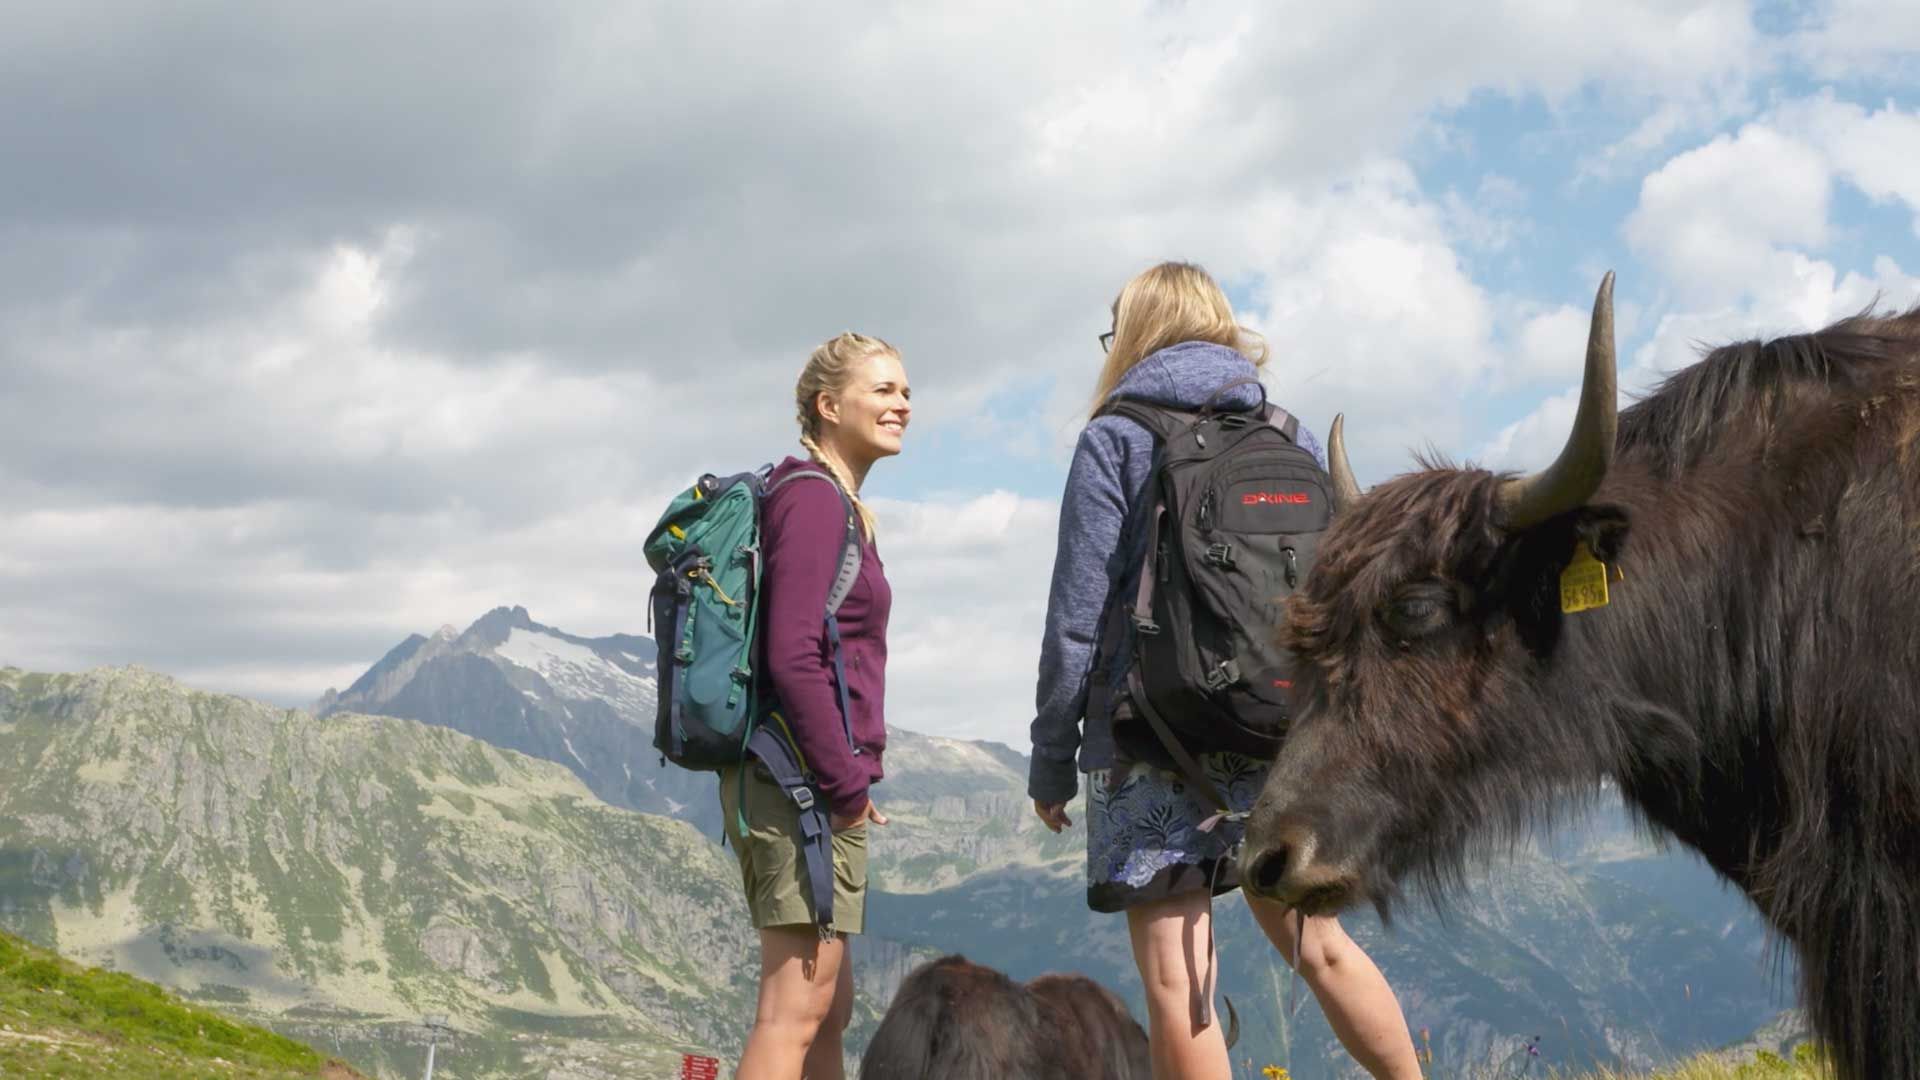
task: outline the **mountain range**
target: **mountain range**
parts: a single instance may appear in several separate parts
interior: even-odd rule
[[[377,1075],[417,1075],[423,1012],[451,1013],[461,1033],[441,1054],[479,1076],[646,1076],[684,1050],[735,1053],[751,1008],[755,962],[731,855],[719,847],[713,778],[663,766],[651,749],[654,643],[636,634],[584,639],[535,622],[523,608],[498,608],[465,629],[407,638],[344,692],[326,694],[309,714],[196,691],[137,668],[52,676],[0,670],[0,926],[84,960],[125,969],[288,1032]],[[1410,908],[1387,929],[1365,912],[1343,920],[1391,979],[1414,1029],[1426,1029],[1437,1071],[1492,1067],[1537,1039],[1544,1062],[1645,1064],[1740,1040],[1780,1018],[1791,988],[1750,908],[1690,855],[1640,838],[1617,806],[1603,803],[1579,823],[1479,874],[1446,912]],[[850,1045],[861,1045],[899,980],[920,959],[957,951],[1025,978],[1049,969],[1087,971],[1141,1007],[1121,919],[1093,915],[1083,903],[1084,832],[1046,833],[1024,799],[1025,757],[1001,745],[923,735],[891,725],[887,779],[875,794],[893,821],[875,838],[868,934],[854,939],[860,994]],[[1223,983],[1247,1022],[1238,1058],[1285,1064],[1302,1080],[1354,1074],[1320,1016],[1234,898],[1223,899],[1217,924]]]
[[[540,1061],[590,1057],[618,1076],[620,1061],[656,1065],[678,1045],[726,1050],[751,1007],[753,958],[729,856],[681,821],[607,807],[561,767],[416,721],[343,714],[327,718],[195,690],[138,668],[50,676],[0,668],[0,925],[72,959],[133,974],[282,1031],[381,1075],[419,1075],[424,1014],[448,1014],[457,1030],[448,1054],[465,1062],[461,1075],[537,1075]]]

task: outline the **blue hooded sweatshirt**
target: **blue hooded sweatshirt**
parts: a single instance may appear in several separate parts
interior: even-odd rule
[[[1155,447],[1151,432],[1125,417],[1105,416],[1090,421],[1078,440],[1065,487],[1039,667],[1036,716],[1031,726],[1030,797],[1046,802],[1066,802],[1077,793],[1076,750],[1080,773],[1112,766],[1114,749],[1109,716],[1085,716],[1089,678],[1100,622],[1109,595],[1130,561],[1122,546],[1123,527],[1144,493]],[[1221,386],[1238,379],[1258,377],[1256,367],[1238,351],[1211,343],[1187,342],[1152,353],[1126,373],[1109,397],[1198,410]],[[1226,409],[1251,409],[1260,403],[1260,389],[1247,384],[1225,394],[1216,405]],[[1325,453],[1316,437],[1302,425],[1297,441],[1325,466]]]

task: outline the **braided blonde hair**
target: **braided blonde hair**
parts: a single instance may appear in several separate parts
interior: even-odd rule
[[[838,393],[848,385],[855,363],[873,356],[899,357],[899,351],[882,339],[849,331],[828,340],[813,350],[796,384],[797,421],[801,430],[799,441],[813,460],[831,475],[859,514],[866,537],[871,540],[875,531],[875,518],[859,497],[847,468],[823,449],[819,442],[823,421],[817,407],[820,393]]]

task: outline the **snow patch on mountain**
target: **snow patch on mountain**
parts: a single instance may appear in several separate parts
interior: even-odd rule
[[[575,700],[604,699],[629,721],[638,724],[650,722],[657,700],[654,679],[629,673],[591,648],[550,634],[514,627],[505,641],[493,649],[494,656],[539,674],[560,697]]]

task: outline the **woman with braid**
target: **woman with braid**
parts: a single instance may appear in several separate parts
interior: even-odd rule
[[[735,823],[743,809],[747,830],[728,826],[761,948],[761,976],[756,1015],[736,1076],[744,1080],[838,1080],[843,1077],[842,1035],[852,1008],[853,976],[845,935],[862,932],[867,880],[867,826],[887,823],[870,799],[869,788],[883,777],[885,635],[892,596],[874,542],[874,519],[860,499],[862,484],[874,462],[899,453],[911,412],[909,385],[897,349],[876,338],[845,332],[814,349],[796,385],[797,417],[806,458],[789,457],[774,467],[763,512],[762,541],[760,697],[794,745],[816,792],[831,810],[834,891],[830,931],[816,926],[796,806],[757,761],[722,773],[719,784],[725,821]],[[848,542],[850,516],[862,548],[858,575],[836,613],[847,710],[844,716],[824,614]],[[781,482],[806,470],[824,473],[831,482]]]

